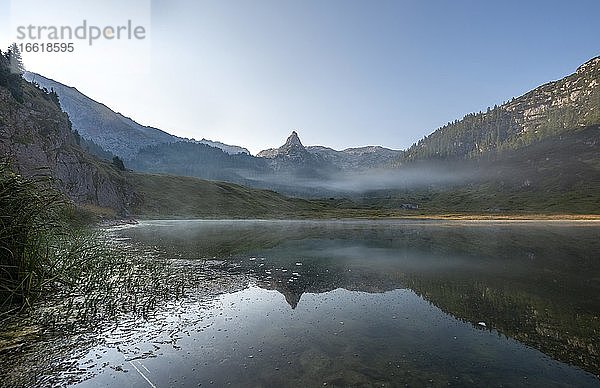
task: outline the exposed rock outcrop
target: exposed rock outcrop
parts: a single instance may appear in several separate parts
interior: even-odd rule
[[[271,159],[276,158],[301,159],[309,156],[308,152],[301,142],[296,131],[293,131],[282,146],[278,148],[273,148],[261,151],[257,155],[258,157],[271,158]]]
[[[306,148],[309,152],[320,156],[324,159],[334,164],[344,170],[362,170],[372,168],[386,167],[395,160],[403,155],[403,151],[389,149],[379,146],[369,146],[354,148],[349,148],[339,151],[327,147],[319,146],[310,146]]]
[[[4,159],[8,159],[16,170],[25,176],[50,176],[54,178],[58,188],[77,204],[87,204],[112,209],[121,214],[127,214],[130,202],[134,200],[134,194],[119,171],[113,165],[101,161],[83,151],[77,142],[77,138],[71,129],[71,124],[67,115],[61,111],[55,103],[45,98],[45,93],[28,83],[23,82],[25,100],[22,104],[15,100],[7,89],[0,87],[0,153]]]
[[[361,170],[386,166],[396,159],[402,156],[402,151],[393,150],[379,146],[368,146],[356,148],[350,148],[340,151],[322,146],[312,146],[304,147],[301,142],[296,131],[292,131],[291,135],[287,139],[284,145],[278,148],[267,149],[257,154],[257,156],[274,160],[273,165],[277,166],[278,164],[294,162],[297,164],[307,163],[320,164],[323,166],[333,166],[337,169],[344,170]]]
[[[265,150],[257,154],[257,157],[268,159],[271,167],[274,171],[286,171],[296,175],[302,175],[314,177],[319,176],[319,170],[330,170],[336,167],[318,155],[311,153],[304,147],[296,131],[292,131],[285,144],[278,148]]]

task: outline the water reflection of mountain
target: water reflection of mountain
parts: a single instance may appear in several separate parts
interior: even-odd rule
[[[145,228],[135,233],[136,238],[157,244],[165,251],[184,252],[187,257],[220,257],[239,262],[240,270],[252,274],[260,287],[280,291],[293,309],[300,302],[303,293],[322,293],[338,288],[373,293],[408,287],[447,313],[480,327],[477,323],[483,321],[487,326],[562,361],[574,364],[596,374],[600,373],[600,261],[600,227],[580,224],[471,224],[426,222],[416,223],[398,221],[378,223],[368,222],[329,222],[321,223],[299,222],[207,222],[167,227],[167,238],[163,227]]]
[[[371,293],[380,293],[393,290],[400,288],[406,288],[400,286],[401,282],[400,278],[384,278],[378,273],[350,272],[346,271],[337,273],[332,271],[313,279],[310,275],[301,277],[277,276],[269,278],[257,276],[257,285],[264,289],[275,290],[282,294],[292,309],[295,309],[300,301],[303,294],[308,293],[318,294],[328,292],[340,288],[350,291],[357,291]],[[289,279],[293,280],[291,283]]]
[[[488,327],[496,330],[527,345],[534,347],[556,359],[576,365],[595,374],[600,373],[600,360],[599,347],[600,323],[597,315],[581,312],[572,306],[555,304],[546,299],[541,299],[516,289],[509,288],[478,281],[461,283],[453,279],[427,279],[414,276],[408,283],[409,287],[442,310],[460,319],[474,323],[484,321]]]
[[[574,364],[596,374],[600,373],[600,285],[597,277],[600,272],[598,241],[598,230],[578,228],[501,228],[420,229],[416,232],[380,231],[375,240],[351,232],[337,233],[334,240],[324,232],[315,240],[313,232],[308,240],[291,240],[261,253],[268,258],[257,271],[256,262],[247,262],[249,272],[253,270],[261,287],[280,291],[293,309],[300,301],[303,293],[320,293],[339,288],[372,293],[383,292],[399,288],[409,288],[447,313],[480,327],[479,322],[523,343],[536,348],[557,359]],[[296,259],[302,261],[302,267],[295,266]],[[286,261],[286,253],[294,257]]]
[[[295,309],[304,293],[322,293],[341,288],[351,291],[378,293],[400,288],[410,288],[419,295],[445,312],[463,321],[471,322],[474,326],[482,328],[479,322],[484,322],[487,328],[496,330],[527,345],[534,347],[556,359],[573,364],[593,373],[600,372],[599,342],[600,328],[598,316],[583,312],[569,305],[556,305],[550,300],[539,298],[521,290],[504,285],[491,279],[471,278],[467,275],[461,278],[452,277],[446,278],[419,273],[401,273],[397,272],[364,274],[358,271],[351,272],[334,273],[330,271],[328,275],[310,279],[297,278],[292,282],[285,276],[258,279],[257,285],[263,288],[280,292],[291,307]]]

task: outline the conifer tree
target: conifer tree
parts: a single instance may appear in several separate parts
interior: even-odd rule
[[[11,73],[16,74],[22,75],[24,73],[25,69],[22,58],[21,53],[16,43],[14,43],[7,49],[6,57],[9,63],[9,66]]]
[[[0,53],[0,85],[8,88],[15,100],[22,103],[24,100],[22,85],[23,80],[22,77],[22,72],[24,69],[21,58],[20,53],[16,44],[13,44],[7,51],[6,53]]]

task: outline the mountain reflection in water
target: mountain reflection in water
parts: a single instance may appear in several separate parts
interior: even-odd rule
[[[260,385],[330,385],[398,384],[467,385],[512,384],[598,386],[600,369],[600,226],[592,223],[542,222],[503,223],[499,222],[353,221],[321,222],[299,221],[153,221],[111,232],[137,251],[151,250],[174,267],[185,268],[184,298],[158,305],[144,318],[124,314],[90,336],[95,339],[75,353],[76,367],[47,368],[43,373],[55,377],[33,381],[79,381],[83,385],[140,383],[141,374],[160,386],[202,383]],[[32,362],[32,358],[22,357],[20,362]]]
[[[304,292],[319,293],[339,288],[368,292],[382,292],[400,288],[409,288],[447,313],[474,324],[485,320],[486,326],[534,347],[560,360],[575,364],[595,373],[600,373],[600,259],[600,227],[596,224],[565,222],[407,222],[395,221],[373,222],[337,222],[271,221],[237,222],[233,229],[230,222],[197,222],[194,227],[169,221],[133,231],[137,240],[156,243],[168,253],[192,258],[212,255],[239,261],[244,270],[255,275],[259,286],[280,291],[294,309]],[[263,260],[243,260],[257,256]]]

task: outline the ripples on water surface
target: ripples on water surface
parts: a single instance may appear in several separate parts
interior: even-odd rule
[[[155,221],[109,231],[116,244],[128,247],[136,270],[124,277],[129,283],[118,295],[95,287],[93,294],[45,301],[24,322],[5,322],[0,365],[3,384],[102,386],[273,386],[520,386],[600,386],[600,270],[600,225],[592,223],[536,222],[527,223],[367,221],[343,222],[267,221]]]

